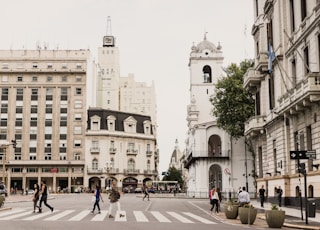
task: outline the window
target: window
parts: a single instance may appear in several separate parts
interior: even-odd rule
[[[32,68],[38,68],[38,64],[36,63],[32,63]]]
[[[81,121],[82,119],[82,114],[75,114],[75,121]]]
[[[53,79],[52,76],[47,76],[47,82],[52,82]]]
[[[92,170],[98,170],[98,160],[97,159],[93,159],[92,162]]]
[[[36,153],[31,153],[30,151],[29,155],[29,159],[32,160],[36,160],[37,158],[36,157]]]
[[[52,156],[51,152],[49,153],[45,153],[44,156],[45,160],[51,160]]]
[[[62,69],[66,69],[67,67],[67,63],[62,63]]]
[[[82,76],[76,76],[76,82],[82,82]]]
[[[296,0],[290,0],[290,18],[291,32],[292,34],[295,30],[295,22],[294,7],[294,1]]]
[[[8,104],[4,103],[2,105],[1,103],[1,108],[0,113],[3,114],[8,113]]]
[[[129,171],[133,171],[135,168],[135,161],[133,159],[129,159],[128,162],[128,169]]]
[[[82,95],[82,89],[80,88],[76,88],[76,95]]]
[[[52,69],[53,66],[52,63],[48,63],[47,66],[48,69]]]
[[[16,113],[23,113],[23,107],[21,106],[16,106]]]
[[[77,69],[81,69],[82,66],[81,63],[77,63],[76,66]]]
[[[18,82],[22,82],[23,81],[23,77],[22,76],[18,76],[17,79]]]
[[[17,88],[16,100],[20,100],[19,101],[23,100],[23,88]]]
[[[52,114],[52,104],[46,104],[46,113],[48,114]]]
[[[62,76],[61,79],[62,82],[67,82],[67,76]]]
[[[74,160],[78,160],[77,161],[81,160],[81,153],[74,153]]]
[[[150,161],[151,160],[147,160],[147,170],[150,171],[150,165],[151,167]]]
[[[66,160],[66,153],[59,153],[59,159],[62,160]]]
[[[53,88],[47,88],[46,91],[46,100],[52,100],[53,98]]]
[[[74,147],[77,148],[81,147],[81,140],[74,140]]]
[[[38,106],[36,105],[31,105],[31,113],[37,113],[37,110]]]
[[[36,76],[32,76],[32,82],[37,82],[38,81],[38,77]]]
[[[306,75],[310,72],[309,65],[309,48],[307,45],[304,49],[304,61],[305,75]]]
[[[115,165],[114,158],[111,158],[110,161],[110,168],[114,168]]]
[[[296,62],[295,57],[293,60],[292,58],[291,64],[291,68],[292,82],[292,87],[295,87],[296,85]]]
[[[3,63],[2,65],[2,69],[8,69],[9,68],[8,65],[9,67],[8,63]]]
[[[306,0],[301,0],[301,21],[302,21],[306,18],[307,14],[307,5]]]
[[[75,100],[74,108],[79,109],[83,108],[82,107],[82,101],[79,100]]]
[[[274,108],[275,104],[275,98],[274,91],[275,93],[274,84],[274,76],[272,72],[270,75],[269,81],[268,79],[269,95],[269,109],[273,110],[272,109]]]
[[[74,129],[74,134],[78,135],[82,134],[82,131],[80,126],[75,126]]]

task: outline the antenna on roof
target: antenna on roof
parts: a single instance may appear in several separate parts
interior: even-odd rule
[[[112,35],[111,21],[111,17],[109,15],[107,18],[107,28],[106,33],[107,37],[108,35]]]

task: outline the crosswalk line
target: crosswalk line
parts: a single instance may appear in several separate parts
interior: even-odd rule
[[[149,222],[149,221],[143,213],[142,211],[133,211],[133,213],[135,217],[137,222]]]
[[[183,212],[183,214],[193,218],[203,223],[208,224],[216,224],[216,223],[209,220],[201,217],[189,212]]]
[[[58,214],[57,214],[45,219],[45,220],[50,221],[54,221],[59,219],[65,216],[70,214],[71,213],[75,211],[76,210],[67,210],[62,212]],[[54,211],[53,213],[57,212],[58,211]]]
[[[32,216],[22,219],[22,220],[33,221],[31,220],[36,220],[49,215],[53,213],[50,211],[46,211],[48,212],[41,213],[37,213],[32,215]],[[56,212],[60,211],[58,210],[54,211]]]
[[[183,223],[194,223],[194,222],[190,220],[175,212],[167,212],[167,213],[178,220]]]
[[[151,211],[151,214],[160,222],[164,222],[169,223],[172,222],[158,211]]]
[[[5,216],[7,217],[0,218],[0,220],[11,220],[17,218],[24,217],[22,216],[30,215],[30,211],[23,211],[25,212],[15,214],[10,216]]]
[[[81,220],[88,215],[91,211],[89,210],[85,210],[81,212],[75,216],[73,216],[73,217],[68,220],[70,221],[79,221]]]
[[[7,212],[0,212],[0,217],[2,217],[17,213],[25,211],[24,209],[14,209],[16,210],[13,209],[11,210],[10,210]]]
[[[107,216],[108,212],[109,211],[101,211],[101,214],[97,214],[90,220],[93,221],[103,221],[106,216]]]

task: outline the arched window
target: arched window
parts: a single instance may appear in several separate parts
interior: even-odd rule
[[[133,159],[129,159],[128,162],[128,169],[129,171],[133,171],[135,168],[135,161]]]
[[[97,159],[93,159],[92,162],[92,168],[93,170],[97,170],[98,168],[98,160]]]
[[[219,136],[217,135],[214,135],[210,136],[210,137],[208,141],[208,156],[220,156],[222,155],[221,146],[221,140]]]
[[[203,75],[204,83],[212,83],[212,74],[211,67],[207,65],[205,67],[204,65],[202,72],[203,70]]]
[[[147,160],[147,169],[149,172],[150,168],[150,160]]]
[[[295,197],[299,197],[300,191],[300,190],[299,186],[296,186],[295,191]]]

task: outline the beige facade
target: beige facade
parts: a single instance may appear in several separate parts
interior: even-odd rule
[[[320,132],[320,112],[319,108],[320,94],[320,77],[319,73],[320,59],[320,30],[318,26],[320,19],[320,8],[319,1],[297,1],[291,0],[285,1],[255,0],[255,21],[251,31],[255,42],[255,66],[246,73],[244,85],[254,93],[256,101],[256,114],[247,122],[245,134],[255,142],[258,179],[258,187],[265,185],[269,198],[276,197],[275,187],[281,186],[284,192],[283,196],[286,205],[299,205],[299,192],[302,191],[302,196],[315,197],[320,197],[320,184],[315,182],[320,180],[319,162],[320,142],[318,137]],[[290,151],[307,151],[311,153],[315,151],[317,159],[301,159],[300,163],[305,164],[306,170],[307,184],[305,185],[302,174],[298,172],[298,160],[294,160]],[[306,194],[304,188],[306,186]]]
[[[59,188],[69,190],[83,186],[85,156],[84,152],[86,119],[86,98],[87,64],[91,53],[87,50],[0,50],[0,103],[1,107],[0,120],[0,141],[16,140],[17,144],[15,150],[11,145],[6,148],[6,154],[0,148],[0,159],[4,162],[1,173],[5,170],[5,180],[8,188],[15,187],[20,190],[33,187],[33,183],[40,183],[40,180],[45,179],[50,190],[55,193]]]

